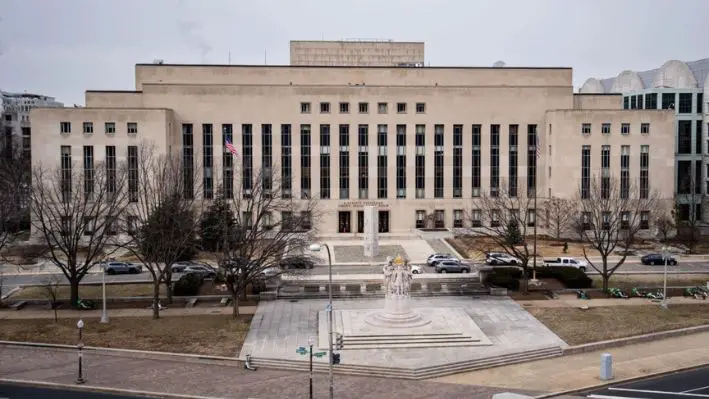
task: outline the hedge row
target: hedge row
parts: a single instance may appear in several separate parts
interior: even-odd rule
[[[567,288],[578,289],[592,288],[594,282],[582,271],[573,267],[537,267],[536,272],[537,278],[553,278],[564,284]],[[498,267],[487,277],[486,284],[507,288],[511,290],[518,290],[520,285],[519,281],[522,277],[522,269],[514,267]],[[531,269],[527,275],[531,274]]]

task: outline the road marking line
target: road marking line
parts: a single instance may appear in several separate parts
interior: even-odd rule
[[[709,388],[709,385],[703,387],[691,389],[690,390],[682,391],[682,393],[687,393],[691,392],[704,390]]]
[[[671,395],[687,397],[698,397],[709,398],[709,395],[701,394],[696,394],[677,392],[660,391],[652,390],[633,389],[625,388],[620,388],[608,387],[609,390],[619,391],[636,392],[643,393],[658,394]]]
[[[628,397],[619,396],[601,395],[595,394],[591,394],[587,396],[588,398],[599,399],[648,399],[646,398],[638,398],[632,397],[634,398]]]

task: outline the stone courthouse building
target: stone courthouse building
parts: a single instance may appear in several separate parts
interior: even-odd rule
[[[319,233],[333,237],[357,234],[363,227],[363,206],[378,206],[381,237],[412,234],[430,214],[438,227],[453,228],[469,224],[462,215],[479,195],[513,186],[536,189],[541,203],[547,197],[574,197],[582,181],[605,172],[645,184],[667,199],[673,196],[674,154],[674,114],[667,110],[623,109],[622,94],[573,94],[571,67],[424,67],[423,43],[371,42],[291,42],[292,65],[177,65],[160,63],[135,65],[135,90],[123,91],[87,91],[84,108],[46,108],[32,110],[32,162],[59,165],[62,158],[72,160],[74,167],[82,167],[89,156],[96,162],[111,158],[123,160],[145,140],[152,141],[159,150],[191,155],[204,165],[203,196],[210,199],[218,187],[224,187],[228,194],[264,167],[273,167],[283,181],[283,193],[295,199],[319,198],[325,216],[317,221]],[[230,161],[231,153],[225,149],[225,140],[232,141],[239,154]]]

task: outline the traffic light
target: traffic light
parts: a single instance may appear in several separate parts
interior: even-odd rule
[[[336,333],[335,339],[336,338],[335,344],[335,348],[338,350],[339,350],[343,349],[344,345],[344,339],[342,334]]]
[[[342,356],[338,353],[332,353],[332,364],[340,364],[341,359],[340,356]]]

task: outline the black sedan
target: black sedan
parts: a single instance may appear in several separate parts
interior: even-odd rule
[[[662,254],[654,254],[648,254],[640,258],[643,265],[665,265],[665,259]],[[677,260],[673,256],[668,256],[666,259],[668,265],[674,266],[678,264]]]

